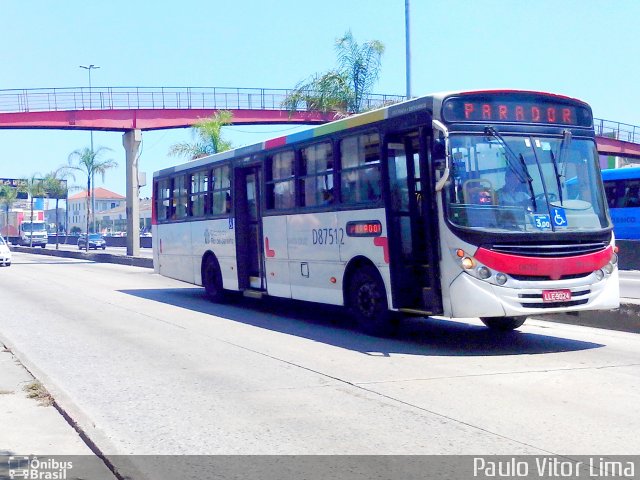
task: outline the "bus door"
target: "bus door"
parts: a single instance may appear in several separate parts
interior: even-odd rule
[[[388,192],[386,196],[392,289],[394,307],[412,313],[433,314],[441,312],[441,299],[438,269],[439,265],[437,253],[437,224],[432,202],[433,194],[428,155],[430,138],[423,134],[421,129],[398,134],[389,134],[385,136],[384,149],[388,182]]]
[[[263,243],[262,234],[262,198],[260,189],[261,181],[261,166],[253,166],[236,168],[234,174],[236,247],[238,271],[238,282],[240,290],[266,290],[264,271],[264,262],[262,248]]]

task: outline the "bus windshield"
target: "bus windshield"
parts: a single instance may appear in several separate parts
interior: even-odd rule
[[[467,228],[507,232],[596,231],[610,226],[605,205],[598,167],[598,154],[593,140],[574,139],[567,133],[561,138],[500,135],[492,129],[487,129],[483,135],[451,135],[450,140],[450,153],[452,160],[452,174],[446,192],[448,219],[452,224]]]
[[[24,232],[41,232],[46,231],[46,227],[44,223],[35,223],[25,222],[23,223],[22,223],[21,227]]]

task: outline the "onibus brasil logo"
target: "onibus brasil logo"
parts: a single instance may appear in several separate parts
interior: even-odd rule
[[[9,479],[16,479],[47,480],[66,480],[68,472],[73,468],[73,462],[69,461],[62,461],[51,458],[39,458],[36,456],[9,456],[8,461]]]

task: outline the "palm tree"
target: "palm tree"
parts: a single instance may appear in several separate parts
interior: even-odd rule
[[[56,250],[59,249],[58,235],[59,229],[59,213],[58,208],[60,199],[66,199],[68,195],[68,189],[66,179],[68,177],[72,177],[75,181],[75,178],[65,165],[45,175],[44,182],[48,198],[55,198],[56,202],[55,206],[56,244]]]
[[[358,113],[366,109],[365,100],[378,78],[381,64],[381,58],[385,49],[384,45],[379,41],[373,40],[360,45],[356,42],[351,32],[349,31],[336,40],[336,47],[338,67],[323,74],[315,74],[308,79],[298,83],[294,89],[283,102],[283,106],[293,113],[300,107],[305,107],[309,110],[318,110],[324,112],[334,111],[343,114]]]
[[[46,196],[46,192],[43,179],[42,180],[41,175],[36,173],[26,180],[24,184],[24,190],[28,193],[30,200],[30,212],[31,234],[29,244],[30,247],[33,247],[33,236],[34,232],[33,228],[34,212],[33,214],[34,206],[34,198],[43,198]]]
[[[364,101],[367,95],[371,93],[373,86],[378,79],[381,65],[381,58],[385,48],[381,41],[373,40],[365,43],[360,47],[354,38],[350,30],[345,35],[336,41],[336,46],[340,70],[349,80],[353,95],[351,107],[353,112],[361,112],[364,108]]]
[[[215,113],[212,117],[200,120],[193,125],[192,133],[198,140],[194,143],[184,142],[172,145],[169,151],[169,155],[185,157],[190,160],[192,160],[216,153],[226,151],[232,148],[232,143],[223,139],[222,134],[222,127],[232,124],[233,114],[226,110],[222,110]]]
[[[4,185],[0,185],[0,203],[5,213],[4,223],[4,227],[8,227],[9,217],[9,212],[12,206],[17,199],[18,193],[18,189],[9,185]],[[10,232],[6,231],[7,235]]]
[[[89,234],[89,229],[91,209],[91,183],[96,173],[100,174],[104,182],[105,172],[111,169],[117,167],[117,162],[112,159],[103,159],[101,158],[109,149],[105,147],[100,147],[96,150],[86,147],[74,151],[69,155],[68,160],[69,165],[67,169],[79,171],[87,175],[87,212],[86,233]],[[86,245],[86,251],[88,251],[88,246],[89,242],[87,240]]]

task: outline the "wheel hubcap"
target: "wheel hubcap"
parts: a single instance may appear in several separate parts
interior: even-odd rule
[[[375,312],[378,304],[378,295],[375,288],[375,285],[371,283],[365,283],[359,288],[358,293],[357,299],[358,307],[362,314],[368,317],[372,317]]]

